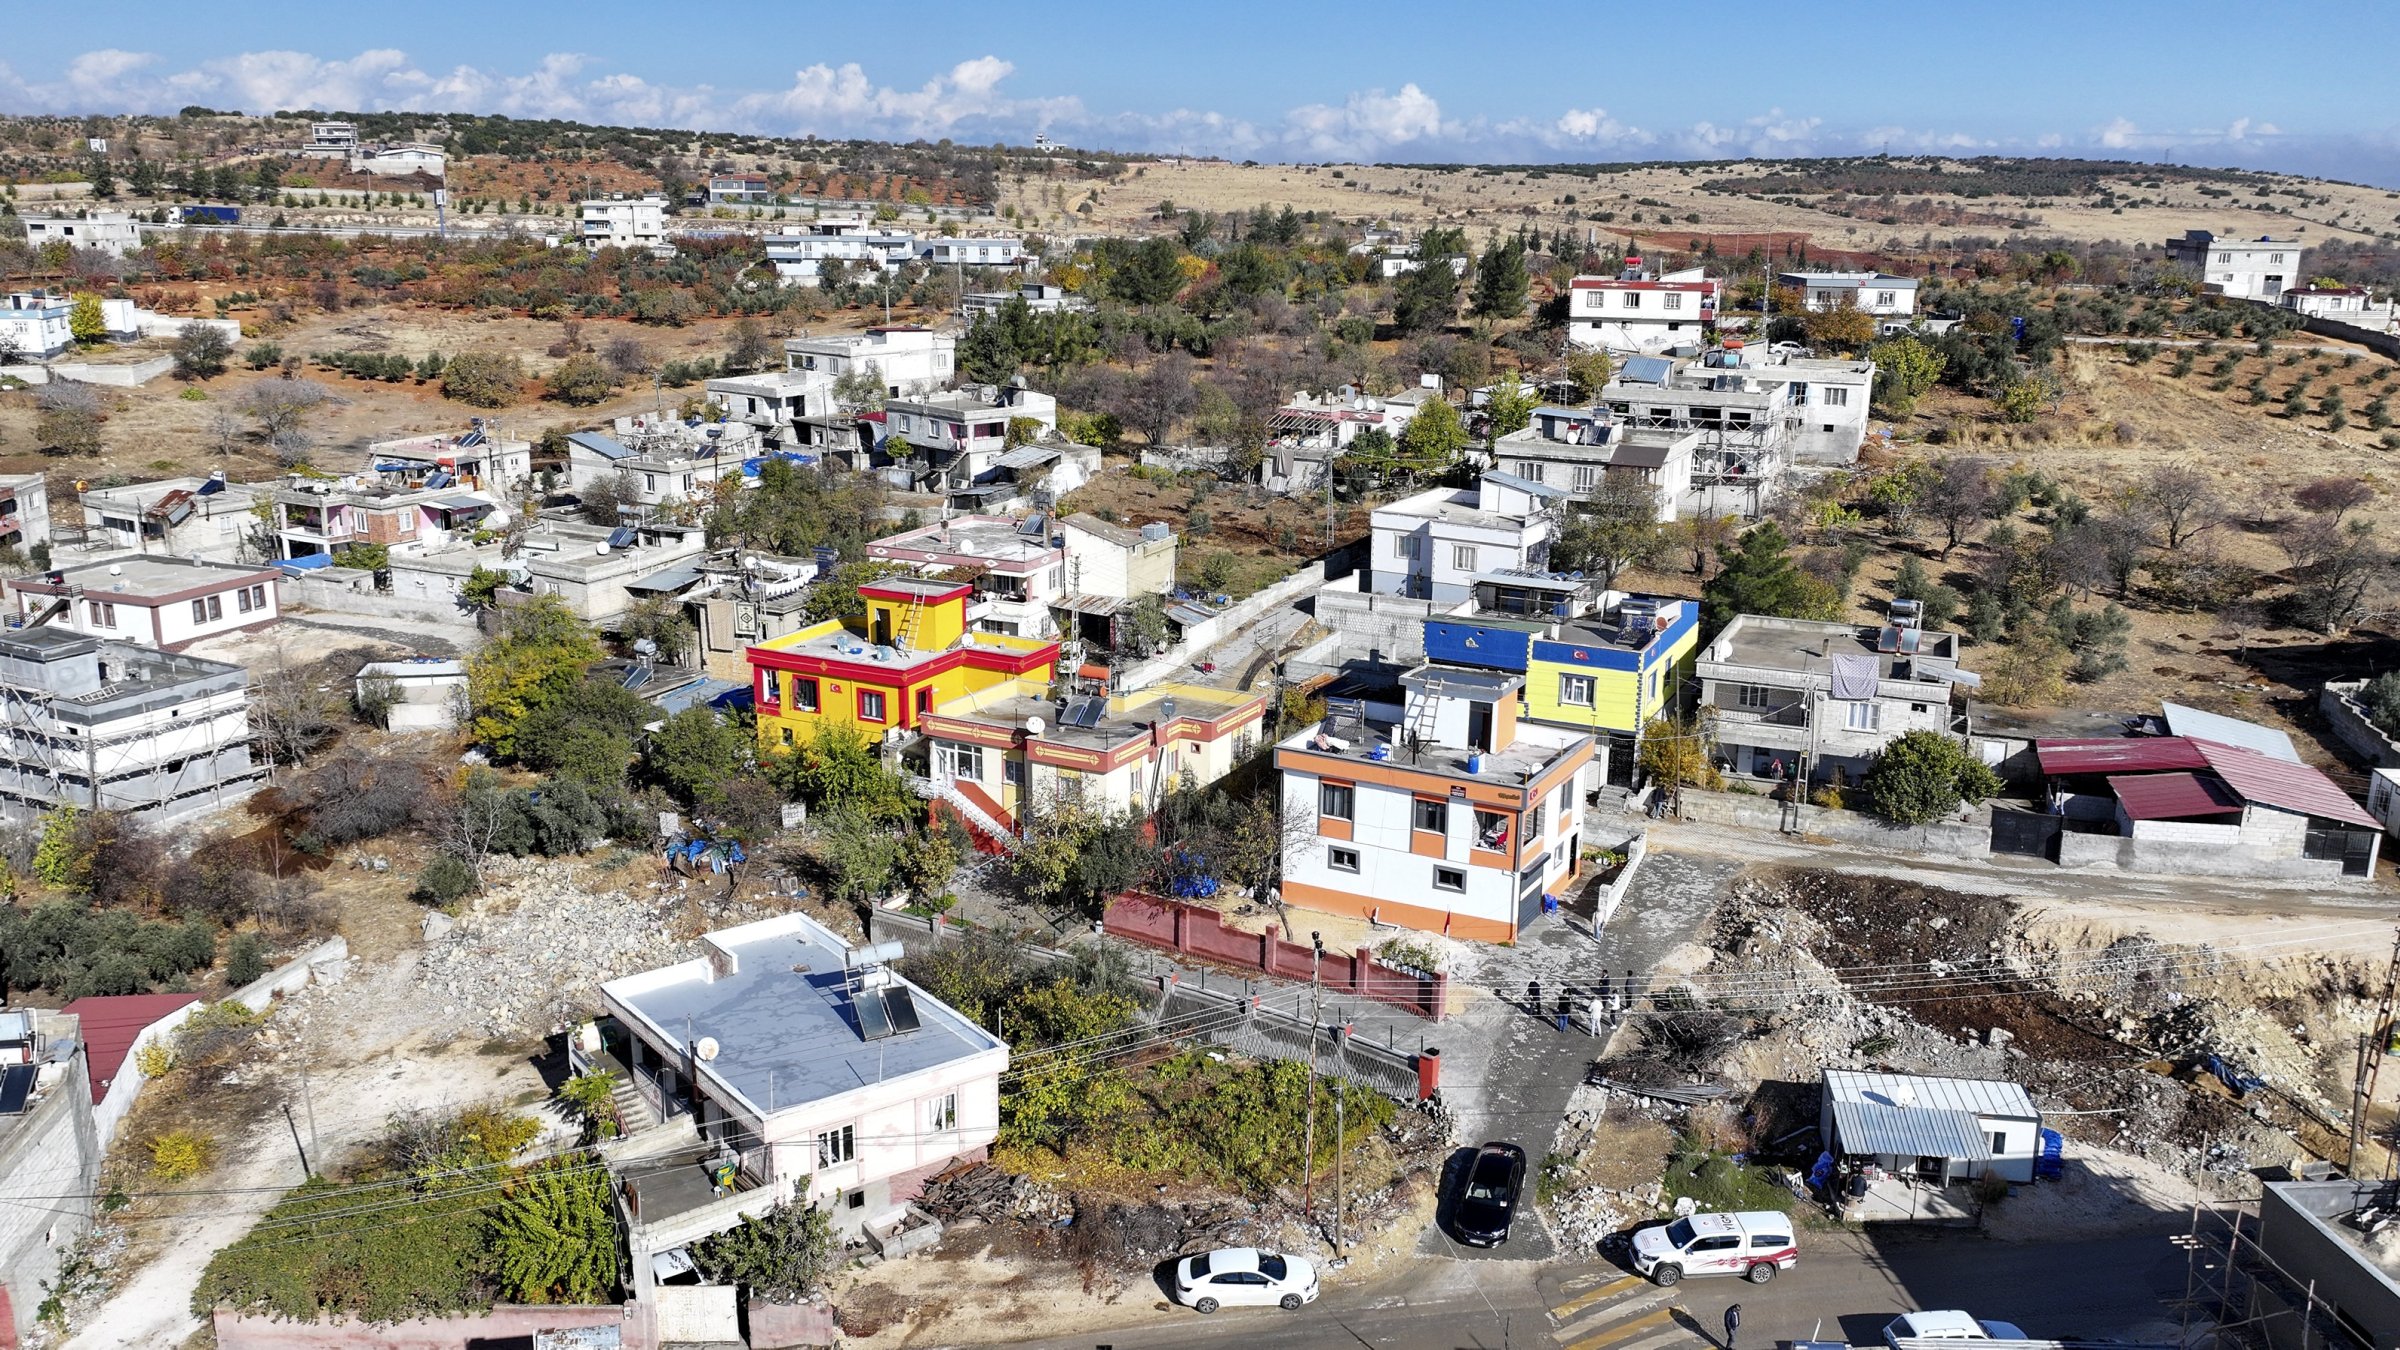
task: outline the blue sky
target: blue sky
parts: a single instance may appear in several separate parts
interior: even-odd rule
[[[319,3],[133,1],[87,11],[61,4],[19,8],[0,47],[0,111],[165,113],[192,102],[256,112],[295,107],[461,111],[773,133],[1023,142],[1040,129],[1069,144],[1266,159],[1594,160],[1895,152],[2048,153],[2264,167],[2386,184],[2400,183],[2400,106],[2377,67],[2400,38],[2400,5],[2123,0],[1909,0],[1732,0],[1673,6],[1568,0],[1531,4],[1090,3],[845,5],[723,0],[701,4]]]

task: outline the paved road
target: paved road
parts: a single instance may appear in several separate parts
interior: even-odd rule
[[[1737,1301],[1743,1308],[1741,1347],[1818,1336],[1870,1345],[1893,1315],[1920,1308],[1962,1308],[1976,1315],[2015,1321],[2035,1336],[2173,1342],[2179,1325],[2169,1304],[2185,1290],[2185,1258],[2169,1241],[2171,1215],[2150,1235],[2042,1244],[2001,1244],[1967,1232],[1805,1235],[1801,1265],[1764,1287],[1730,1279],[1694,1280],[1664,1291],[1601,1263],[1549,1266],[1421,1261],[1372,1288],[1345,1290],[1332,1272],[1328,1297],[1295,1315],[1270,1309],[1225,1311],[1206,1319],[1178,1309],[1150,1314],[1143,1324],[1024,1344],[1040,1350],[1209,1346],[1257,1350],[1300,1350],[1345,1345],[1411,1350],[1688,1350],[1721,1345],[1724,1308]]]

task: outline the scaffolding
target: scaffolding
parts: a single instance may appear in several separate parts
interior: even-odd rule
[[[2296,1332],[2298,1345],[2336,1350],[2374,1350],[2360,1328],[2331,1300],[2319,1294],[2316,1279],[2286,1269],[2261,1247],[2257,1231],[2258,1216],[2243,1205],[2220,1207],[2195,1200],[2187,1232],[2172,1239],[2187,1255],[2186,1290],[2173,1307],[2180,1316],[2182,1350],[2255,1350],[2285,1342]],[[2381,1195],[2384,1207],[2394,1204],[2392,1184],[2362,1184],[2361,1197]]]
[[[244,689],[239,706],[212,715],[104,735],[75,733],[57,711],[62,704],[93,706],[140,686],[141,681],[119,681],[80,695],[61,695],[46,687],[0,677],[0,818],[35,816],[61,805],[138,814],[175,814],[180,806],[203,801],[212,810],[244,797],[266,776],[267,767],[254,763],[239,773],[221,772],[221,761],[229,752],[253,745]],[[101,766],[115,751],[172,733],[186,736],[197,731],[204,743],[184,754],[143,756],[133,763]],[[239,730],[227,735],[224,725],[238,714]],[[124,786],[137,778],[147,786]]]

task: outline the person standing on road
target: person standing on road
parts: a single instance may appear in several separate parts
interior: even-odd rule
[[[1587,1017],[1589,1022],[1591,1035],[1596,1038],[1601,1036],[1604,1016],[1606,1012],[1607,999],[1602,994],[1594,993],[1589,998],[1587,1008]]]
[[[1735,1350],[1736,1340],[1741,1321],[1741,1305],[1736,1303],[1729,1306],[1724,1315],[1724,1350]]]
[[[1540,1017],[1543,1009],[1542,986],[1538,978],[1529,980],[1526,989],[1527,1011],[1536,1018]]]
[[[1556,1002],[1555,1011],[1555,1024],[1558,1031],[1563,1034],[1570,1030],[1570,1022],[1573,992],[1571,988],[1562,988]]]

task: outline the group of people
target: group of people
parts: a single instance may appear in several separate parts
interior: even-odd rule
[[[1603,972],[1596,987],[1567,986],[1559,990],[1553,1003],[1546,1003],[1542,984],[1538,978],[1528,980],[1525,997],[1527,1010],[1537,1017],[1550,1016],[1561,1033],[1570,1031],[1577,1013],[1583,1016],[1587,1033],[1599,1037],[1631,1008],[1635,995],[1635,973],[1629,968],[1620,981]]]

